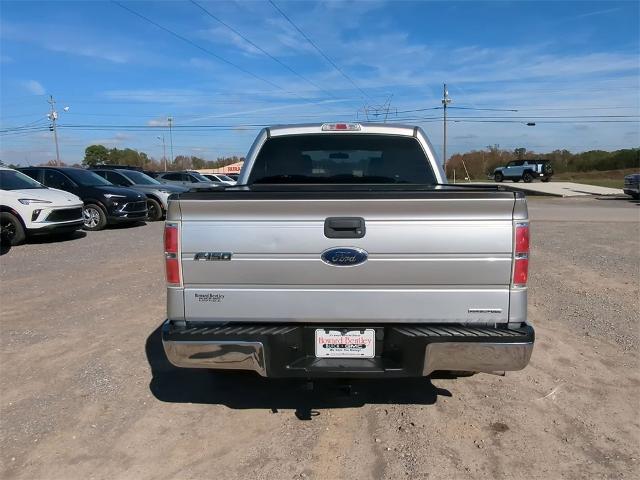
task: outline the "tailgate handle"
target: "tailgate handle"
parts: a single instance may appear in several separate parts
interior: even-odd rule
[[[325,219],[324,228],[324,233],[327,238],[360,238],[364,237],[366,230],[364,218],[354,217],[330,217]]]

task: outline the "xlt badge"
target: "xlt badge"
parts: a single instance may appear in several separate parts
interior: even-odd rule
[[[232,257],[232,252],[197,252],[194,256],[194,260],[197,261],[203,260],[208,261],[230,261]]]

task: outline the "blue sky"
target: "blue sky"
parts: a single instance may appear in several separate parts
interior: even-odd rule
[[[509,149],[521,147],[543,152],[562,147],[574,151],[636,147],[640,144],[640,15],[638,2],[557,2],[410,2],[356,1],[309,2],[273,1],[330,59],[333,66],[267,1],[197,1],[203,8],[255,44],[251,45],[189,1],[123,2],[124,6],[182,37],[178,38],[112,2],[0,2],[0,126],[1,130],[28,125],[34,130],[6,130],[0,136],[0,159],[14,163],[39,163],[56,157],[52,135],[47,129],[48,94],[53,94],[58,102],[61,158],[70,163],[82,161],[85,146],[96,143],[118,148],[133,147],[160,159],[163,145],[156,137],[164,135],[169,146],[166,116],[174,117],[173,154],[195,155],[208,159],[234,154],[244,155],[261,124],[364,120],[367,105],[370,119],[389,101],[389,121],[421,124],[440,151],[442,144],[442,126],[440,105],[443,81],[448,83],[451,103],[448,140],[450,153],[485,148],[493,143]],[[536,127],[526,127],[527,120],[536,122]]]

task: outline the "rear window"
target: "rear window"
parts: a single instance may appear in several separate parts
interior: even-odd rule
[[[271,184],[294,183],[321,184],[333,183],[354,184],[392,184],[396,183],[413,184],[435,184],[436,180],[427,158],[418,141],[412,137],[372,135],[324,134],[275,137],[268,139],[260,151],[253,166],[248,184]]]

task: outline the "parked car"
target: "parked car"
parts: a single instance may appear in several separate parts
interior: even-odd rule
[[[231,186],[236,184],[236,181],[229,177],[229,176],[221,174],[201,174],[205,177],[215,183],[218,183],[224,185],[229,185]]]
[[[177,172],[167,172],[159,173],[156,178],[161,183],[183,186],[191,190],[206,190],[216,188],[221,188],[223,185],[219,182],[214,182],[197,172],[191,171],[179,171]]]
[[[520,370],[528,364],[534,346],[534,330],[527,318],[527,283],[529,259],[529,225],[526,198],[522,192],[505,191],[493,186],[447,185],[446,177],[424,132],[417,125],[341,124],[279,126],[262,130],[247,158],[239,182],[244,187],[182,193],[172,202],[165,227],[165,258],[167,289],[167,319],[161,333],[168,360],[178,367],[252,370],[265,377],[390,377],[429,376],[433,371],[498,372]]]
[[[526,183],[530,183],[535,179],[539,179],[543,182],[549,182],[553,174],[553,170],[549,160],[519,160],[510,162],[505,166],[494,169],[494,178],[495,182],[501,182],[506,179],[512,180],[514,182],[518,182],[522,180]]]
[[[26,167],[19,170],[46,186],[69,192],[81,198],[84,204],[83,211],[84,229],[91,231],[101,230],[108,224],[123,222],[142,221],[148,216],[147,204],[145,195],[128,188],[117,187],[92,171],[80,168],[66,167]]]
[[[75,195],[64,191],[46,187],[23,173],[10,168],[0,167],[0,242],[6,242],[10,245],[17,245],[23,242],[27,236],[39,234],[58,233],[72,233],[83,226],[83,201]]]
[[[624,193],[628,195],[637,200],[640,199],[640,173],[633,174],[627,175],[624,178],[624,185],[623,189]]]
[[[145,174],[151,177],[151,178],[155,178],[157,172],[149,170],[145,170],[141,167],[137,166],[126,165],[106,164],[100,164],[89,167],[91,169],[115,169],[132,170],[140,172]]]
[[[105,166],[92,168],[91,171],[104,178],[116,186],[127,187],[137,191],[146,195],[147,199],[148,219],[152,221],[162,220],[168,208],[168,198],[173,193],[181,193],[189,190],[185,187],[161,183],[155,179],[148,176],[140,171],[115,168],[110,168]]]
[[[239,174],[226,174],[226,176],[227,176],[233,180],[233,181],[237,182],[238,178],[239,178]]]

